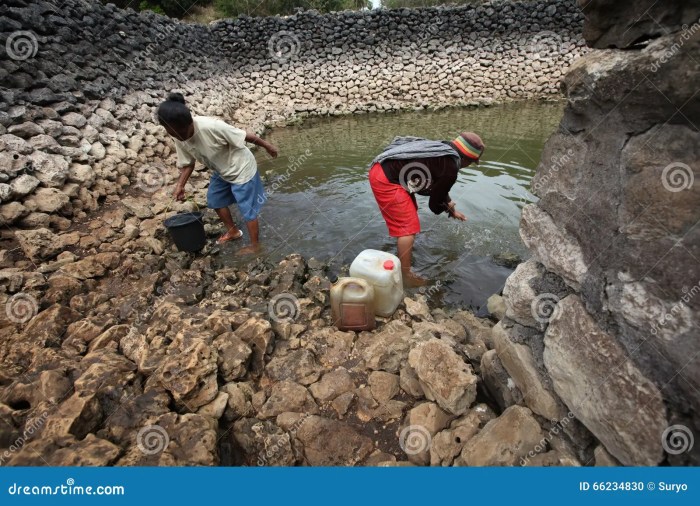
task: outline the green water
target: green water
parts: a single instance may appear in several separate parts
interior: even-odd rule
[[[264,254],[276,260],[292,252],[342,265],[347,264],[363,249],[370,248],[395,252],[395,241],[389,237],[367,179],[368,163],[396,135],[411,135],[437,139],[452,139],[459,131],[470,130],[480,133],[487,147],[480,165],[462,169],[457,182],[450,193],[459,210],[467,215],[468,221],[463,223],[430,213],[426,197],[417,196],[422,233],[418,235],[414,252],[414,269],[435,282],[429,293],[434,304],[480,306],[490,294],[500,290],[510,270],[495,264],[491,258],[493,254],[509,252],[528,257],[518,235],[518,224],[522,206],[537,199],[527,190],[545,141],[556,128],[562,113],[562,104],[516,103],[487,108],[392,114],[378,114],[310,120],[300,126],[273,130],[265,137],[279,147],[280,157],[274,161],[261,151],[256,156],[270,196],[261,217],[261,237],[265,244]]]

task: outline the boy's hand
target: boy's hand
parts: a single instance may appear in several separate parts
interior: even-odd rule
[[[462,213],[458,211],[454,210],[451,216],[452,217],[460,221],[467,221],[467,217]]]
[[[269,143],[266,147],[266,149],[268,153],[273,159],[277,157],[278,155],[278,150],[274,145],[270,144]]]
[[[179,185],[175,187],[173,194],[173,198],[176,200],[180,201],[184,201],[185,199],[185,192],[183,187],[182,189]]]

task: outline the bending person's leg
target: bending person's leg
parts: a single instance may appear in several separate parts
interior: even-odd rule
[[[412,264],[412,252],[415,239],[415,234],[397,237],[397,244],[398,256],[401,262],[402,276],[404,285],[407,287],[425,286],[428,282],[428,280],[419,276],[412,272],[411,268]]]

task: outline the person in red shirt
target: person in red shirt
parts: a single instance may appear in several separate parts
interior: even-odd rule
[[[369,172],[370,185],[388,229],[390,237],[397,237],[398,256],[401,261],[404,284],[409,287],[424,286],[428,281],[411,271],[413,245],[416,234],[420,232],[420,223],[417,211],[416,194],[429,196],[429,209],[436,214],[446,213],[450,218],[466,221],[466,216],[457,210],[449,192],[456,181],[459,169],[478,162],[485,148],[484,143],[478,135],[472,132],[464,132],[452,141],[431,141],[415,138],[398,138],[380,155],[374,161]]]

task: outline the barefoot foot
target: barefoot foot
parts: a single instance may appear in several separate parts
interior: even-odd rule
[[[260,249],[260,247],[259,243],[255,243],[257,244],[252,244],[244,247],[238,250],[236,253],[237,256],[240,256],[257,253]]]
[[[428,284],[429,280],[418,275],[410,271],[402,273],[403,283],[405,287],[410,288],[425,286]]]

